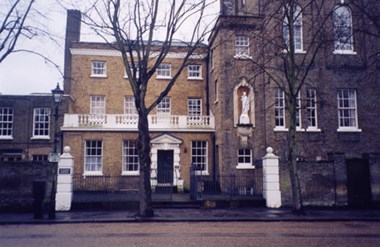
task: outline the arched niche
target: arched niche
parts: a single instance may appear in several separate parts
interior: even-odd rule
[[[255,109],[254,104],[254,92],[253,88],[247,81],[245,77],[242,77],[240,81],[234,88],[233,92],[234,122],[234,126],[237,127],[240,123],[240,116],[242,112],[242,105],[241,98],[245,92],[248,98],[249,104],[249,109],[248,113],[249,123],[247,123],[253,126],[255,121],[254,116]]]

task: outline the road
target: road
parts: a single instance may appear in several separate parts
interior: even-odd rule
[[[274,246],[335,246],[380,246],[380,222],[198,222],[178,222],[174,223],[103,223],[26,225],[0,225],[0,246],[8,246],[12,247],[23,246],[37,246],[41,247],[48,246],[78,246],[82,247],[91,246],[157,246],[174,247],[183,246],[263,246],[267,247]]]

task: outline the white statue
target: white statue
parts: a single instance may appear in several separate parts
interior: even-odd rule
[[[242,111],[241,110],[240,120],[240,124],[249,124],[250,122],[248,114],[250,107],[250,101],[245,91],[244,91],[241,97]]]

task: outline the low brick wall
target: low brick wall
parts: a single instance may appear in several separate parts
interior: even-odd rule
[[[10,163],[0,163],[0,212],[33,212],[33,181],[42,181],[46,182],[44,202],[45,208],[49,200],[52,186],[53,170],[56,166],[56,163],[28,162],[14,162]]]
[[[336,206],[336,197],[337,189],[335,177],[335,168],[333,162],[303,162],[298,164],[298,175],[299,175],[302,193],[303,205],[306,206]],[[291,183],[287,164],[283,163],[280,166],[280,184],[282,196],[282,203],[284,206],[288,206],[292,205]]]

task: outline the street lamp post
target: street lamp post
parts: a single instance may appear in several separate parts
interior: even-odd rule
[[[55,89],[51,90],[54,101],[55,109],[54,119],[55,121],[54,145],[54,151],[53,158],[54,156],[54,161],[57,165],[58,166],[58,161],[59,153],[58,155],[59,149],[58,151],[59,139],[59,106],[62,101],[64,93],[64,91],[60,89],[58,82],[57,85]],[[55,208],[56,178],[57,174],[56,172],[58,168],[56,166],[53,170],[52,187],[50,197],[50,201],[48,218],[51,219],[55,219]]]

